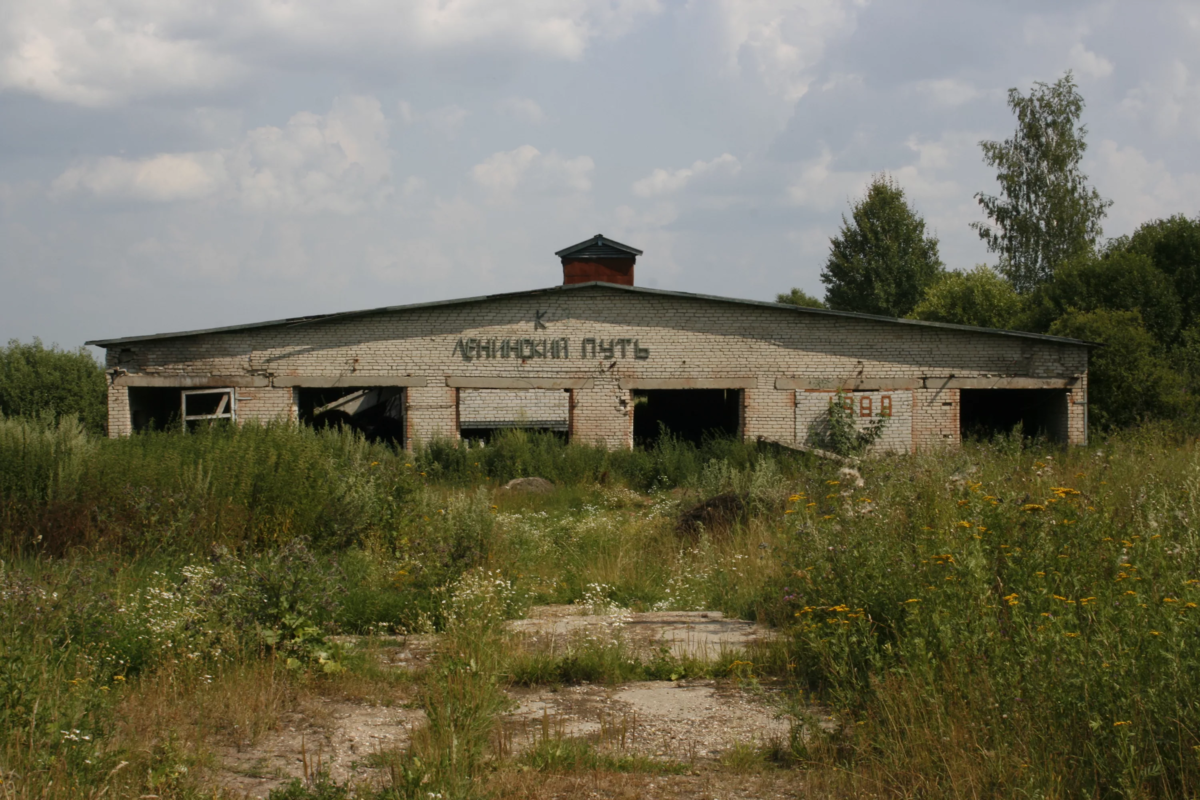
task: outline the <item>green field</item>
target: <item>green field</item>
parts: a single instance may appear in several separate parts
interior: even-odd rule
[[[1078,450],[1009,438],[939,454],[883,457],[860,465],[862,484],[837,464],[787,451],[720,441],[700,447],[669,441],[652,450],[612,453],[516,432],[481,450],[435,443],[412,454],[398,453],[344,434],[274,426],[103,440],[67,424],[0,419],[0,521],[5,543],[0,581],[0,798],[210,798],[222,746],[256,740],[309,697],[352,698],[424,708],[428,721],[405,749],[377,751],[378,780],[360,787],[317,781],[276,791],[286,798],[547,796],[581,775],[612,797],[652,775],[660,785],[692,767],[600,753],[583,742],[554,742],[518,757],[494,747],[508,687],[704,677],[776,686],[794,721],[789,739],[709,766],[712,781],[766,780],[780,792],[835,797],[1195,797],[1200,790],[1200,453],[1192,439],[1165,428],[1138,428]],[[780,635],[742,657],[705,664],[642,658],[610,641],[557,657],[533,657],[514,646],[503,623],[536,605],[582,603],[642,610],[717,610],[773,627]],[[399,673],[381,668],[375,655],[386,635],[437,633],[435,654],[422,669]],[[690,535],[677,530],[682,510],[720,494],[736,496],[743,512],[730,524]],[[552,494],[518,494],[500,489],[507,480],[532,474],[555,482]],[[837,723],[822,732],[800,709],[828,708]]]

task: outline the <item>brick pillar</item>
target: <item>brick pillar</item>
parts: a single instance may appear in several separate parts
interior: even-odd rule
[[[633,445],[633,409],[631,391],[620,389],[615,378],[605,376],[595,378],[592,388],[575,390],[572,394],[574,405],[572,412],[572,440],[581,444],[598,445],[611,449],[630,449]]]
[[[1067,393],[1067,433],[1066,440],[1069,445],[1086,445],[1088,441],[1088,420],[1087,415],[1088,403],[1087,374]]]
[[[932,450],[947,446],[957,446],[961,444],[960,416],[960,389],[929,388],[913,390],[913,421],[912,434],[914,451]]]
[[[131,435],[133,431],[128,392],[128,388],[124,386],[118,386],[110,384],[107,391],[107,434],[111,439]]]
[[[743,436],[748,441],[753,441],[759,438],[786,443],[794,443],[797,439],[795,401],[795,393],[791,390],[776,390],[773,386],[773,377],[763,376],[759,378],[759,388],[743,390]]]
[[[426,443],[436,438],[459,439],[459,433],[457,415],[457,389],[441,386],[411,387],[406,390],[407,447],[411,449],[415,441]]]

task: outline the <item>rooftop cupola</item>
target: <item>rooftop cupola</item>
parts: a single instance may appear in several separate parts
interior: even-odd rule
[[[632,286],[634,282],[634,267],[636,259],[643,251],[615,241],[600,234],[590,239],[556,252],[563,265],[564,285],[578,284],[596,281]]]

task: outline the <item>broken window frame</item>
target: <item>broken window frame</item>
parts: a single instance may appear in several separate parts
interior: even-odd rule
[[[236,421],[237,392],[235,388],[207,388],[199,389],[181,390],[181,411],[182,425],[186,431],[189,422],[220,420]],[[187,410],[189,397],[196,395],[212,395],[221,394],[226,395],[218,404],[216,412],[211,414],[198,414],[188,415]]]

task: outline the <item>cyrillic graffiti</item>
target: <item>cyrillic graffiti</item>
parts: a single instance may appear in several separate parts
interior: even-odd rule
[[[460,355],[464,361],[485,360],[497,358],[527,360],[542,358],[557,359],[571,359],[573,354],[579,359],[626,359],[647,360],[650,356],[650,349],[640,346],[640,339],[620,338],[607,339],[590,337],[581,339],[578,349],[573,348],[566,337],[552,339],[518,338],[514,339],[480,338],[459,338],[455,344],[452,355]]]

